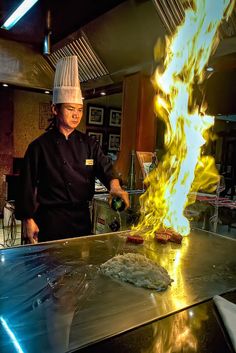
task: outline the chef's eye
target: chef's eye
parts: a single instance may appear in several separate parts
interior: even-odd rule
[[[71,112],[71,113],[75,113],[75,112],[79,113],[83,111],[83,108],[79,108],[77,109],[73,107],[65,107],[66,109],[67,110]]]

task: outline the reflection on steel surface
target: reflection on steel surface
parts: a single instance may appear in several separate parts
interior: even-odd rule
[[[1,317],[0,320],[3,327],[10,338],[11,341],[15,348],[18,353],[24,353],[16,338],[14,334],[7,323],[4,319],[5,318]]]
[[[157,319],[161,319],[180,310],[236,288],[236,260],[235,256],[236,246],[236,241],[203,231],[194,230],[189,237],[184,237],[182,245],[170,243],[163,245],[153,241],[145,241],[143,245],[135,245],[126,242],[126,232],[112,233],[68,240],[1,250],[0,255],[4,256],[4,261],[0,263],[0,301],[1,315],[6,321],[11,323],[11,329],[15,334],[23,350],[29,353],[37,351],[39,344],[43,353],[52,352],[64,352],[78,348]],[[174,282],[164,293],[135,287],[127,283],[121,283],[106,277],[99,273],[99,266],[115,255],[129,252],[136,252],[144,255],[166,268]],[[178,313],[178,320],[176,315],[171,316],[171,321],[175,329],[182,330],[182,335],[174,342],[179,347],[187,336],[190,341],[191,347],[195,347],[194,338],[188,330],[184,328],[188,318],[184,317],[180,318]],[[10,341],[5,336],[0,341],[0,351],[8,350]],[[169,331],[170,336],[175,332]],[[165,335],[164,328],[161,334]],[[165,342],[171,339],[166,337]]]
[[[195,308],[192,308],[186,311],[179,312],[178,314],[165,318],[165,320],[158,321],[152,324],[153,336],[153,340],[152,344],[153,348],[152,353],[163,353],[186,352],[199,352],[198,339],[196,333],[201,330],[203,324],[208,318],[206,307],[198,308],[197,316],[195,313]]]

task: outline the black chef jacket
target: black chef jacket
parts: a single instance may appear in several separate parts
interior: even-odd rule
[[[16,217],[20,219],[34,218],[40,229],[39,240],[49,240],[83,235],[91,233],[91,226],[89,214],[88,203],[93,197],[95,189],[95,176],[108,188],[111,180],[118,177],[109,158],[104,155],[99,144],[95,140],[80,132],[75,130],[66,138],[57,128],[53,128],[39,137],[30,144],[25,155],[21,172],[19,192],[16,202]]]

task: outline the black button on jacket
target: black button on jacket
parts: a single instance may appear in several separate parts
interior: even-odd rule
[[[65,206],[82,201],[87,201],[92,199],[95,189],[95,176],[109,189],[109,185],[111,180],[117,177],[109,157],[104,155],[100,146],[95,140],[80,132],[75,130],[69,135],[68,139],[55,128],[45,133],[32,142],[29,146],[26,152],[20,177],[20,182],[19,193],[16,204],[16,217],[20,219],[32,218],[38,204],[42,206]]]

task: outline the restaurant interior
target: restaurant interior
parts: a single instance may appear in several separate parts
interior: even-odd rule
[[[90,352],[159,352],[163,353],[192,352],[233,352],[236,346],[232,344],[232,336],[227,333],[215,311],[212,298],[218,294],[236,303],[235,251],[236,229],[236,5],[229,17],[219,24],[217,44],[202,72],[203,79],[193,84],[193,101],[206,115],[214,116],[214,123],[208,130],[208,138],[200,154],[212,157],[219,176],[218,182],[212,190],[201,188],[194,193],[194,202],[190,202],[183,213],[190,222],[191,234],[183,239],[182,248],[177,244],[153,244],[147,238],[147,248],[127,243],[124,238],[142,218],[144,194],[149,185],[152,169],[164,164],[167,151],[166,137],[168,126],[155,105],[156,96],[160,93],[154,82],[156,69],[164,64],[164,40],[172,37],[184,19],[186,10],[208,0],[140,0],[62,1],[38,0],[20,20],[8,29],[4,24],[6,20],[22,1],[16,0],[1,0],[0,7],[0,256],[3,267],[0,300],[11,290],[13,294],[2,305],[0,333],[5,338],[0,346],[0,352],[43,353]],[[83,117],[77,129],[98,141],[105,155],[109,157],[118,172],[123,188],[129,193],[130,207],[121,213],[110,208],[108,189],[97,178],[94,197],[91,203],[92,235],[50,245],[26,245],[23,222],[15,218],[15,200],[19,189],[19,177],[25,152],[29,143],[45,132],[50,122],[54,75],[57,61],[69,55],[77,55],[79,64],[79,76],[83,98]],[[129,284],[110,283],[99,276],[98,265],[105,259],[122,252],[141,253],[168,268],[170,274],[179,280],[172,285],[173,292],[153,293],[143,289],[138,292]],[[12,319],[14,331],[21,342],[20,348],[10,339],[8,325]],[[213,1],[209,8],[213,15],[218,11]],[[30,333],[30,324],[35,325],[35,334]]]

